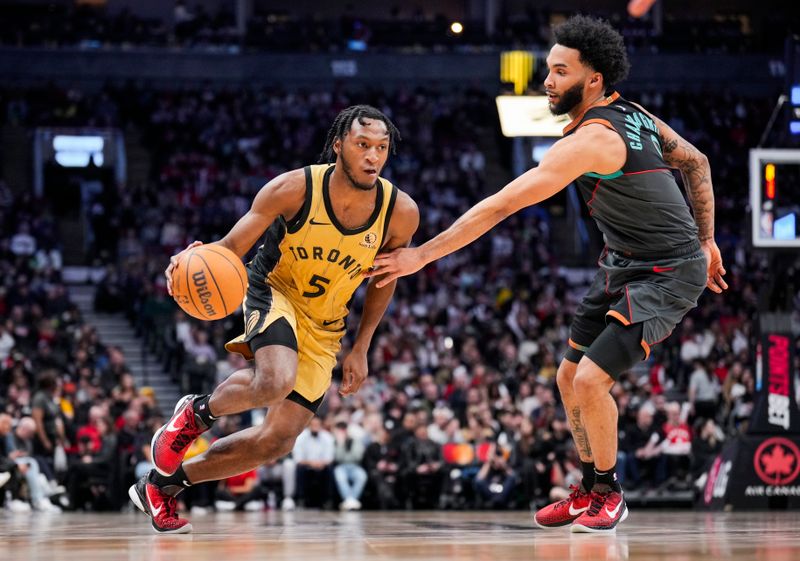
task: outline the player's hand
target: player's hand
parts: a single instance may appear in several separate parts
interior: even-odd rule
[[[167,282],[167,289],[170,296],[173,296],[172,287],[172,275],[177,264],[184,254],[189,250],[204,243],[200,241],[194,241],[188,245],[185,249],[170,258],[169,264],[165,271],[165,274]]]
[[[342,383],[339,390],[340,395],[345,396],[354,394],[358,391],[365,380],[368,373],[367,358],[366,353],[354,350],[343,360],[343,376]]]
[[[385,286],[400,277],[412,274],[418,271],[424,267],[426,263],[419,248],[399,248],[389,253],[378,255],[375,259],[372,268],[364,273],[365,277],[381,276],[382,277],[376,284],[377,289]]]
[[[701,247],[706,257],[708,267],[707,272],[707,287],[718,294],[729,287],[722,277],[727,273],[723,265],[720,250],[713,239],[702,243]]]

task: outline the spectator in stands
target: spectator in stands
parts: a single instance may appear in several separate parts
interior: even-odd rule
[[[556,501],[565,499],[575,487],[579,485],[582,477],[579,458],[572,448],[567,454],[560,458],[556,455],[550,469],[550,479],[551,487],[548,495],[550,501]]]
[[[207,391],[216,378],[217,366],[217,354],[210,342],[208,332],[202,328],[197,328],[192,330],[191,336],[185,343],[186,358],[183,387],[187,393],[201,394]]]
[[[438,504],[442,482],[442,466],[441,447],[428,438],[427,426],[422,424],[417,426],[412,437],[403,444],[401,462],[404,485],[410,504],[415,508],[425,507],[434,509]]]
[[[694,360],[694,367],[689,380],[688,396],[693,412],[695,418],[708,418],[715,419],[717,412],[721,390],[719,382],[710,369],[701,360]]]
[[[673,487],[682,487],[686,482],[689,472],[692,435],[691,430],[686,421],[689,411],[689,403],[684,403],[683,407],[677,402],[671,402],[666,405],[667,420],[663,425],[661,431],[662,440],[659,445],[662,453],[667,463],[667,471],[670,475],[666,485]]]
[[[92,438],[87,434],[80,437],[77,443],[77,451],[69,466],[65,478],[69,501],[70,509],[90,509],[107,507],[111,498],[108,494],[113,483],[112,478],[116,471],[117,449],[117,439],[110,421],[106,417],[96,420],[96,426],[101,443],[99,450],[94,450]]]
[[[155,431],[160,428],[162,419],[159,417],[152,417],[145,421],[145,425],[142,430],[138,432],[134,444],[133,456],[131,461],[134,466],[134,479],[138,479],[150,471],[153,467],[150,442]]]
[[[398,507],[397,490],[398,479],[400,468],[400,451],[392,445],[389,432],[381,425],[372,437],[373,439],[366,449],[363,462],[368,475],[368,485],[373,486],[373,493],[376,497],[379,508],[384,510]]]
[[[694,320],[689,316],[688,321],[684,321],[681,327],[682,332],[686,334],[683,339],[680,350],[680,358],[684,364],[689,365],[698,359],[702,360],[708,357],[714,342],[713,334],[709,330],[695,331]]]
[[[341,510],[361,510],[361,505],[360,499],[366,484],[367,476],[366,472],[361,465],[365,450],[362,439],[354,437],[348,433],[348,422],[341,420],[334,425],[333,434],[335,441],[335,460],[336,464],[333,473],[338,491],[343,500],[340,506]]]
[[[292,455],[296,463],[297,477],[297,498],[305,506],[320,505],[324,507],[330,502],[332,486],[332,466],[335,456],[335,441],[330,432],[323,427],[322,420],[316,416],[311,419],[308,427],[298,436],[293,449]]]
[[[113,402],[111,406],[111,415],[115,418],[117,417],[130,406],[131,402],[136,398],[137,394],[133,375],[129,372],[125,372],[120,375],[118,384],[110,391]]]
[[[5,322],[0,322],[0,364],[5,362],[15,345],[15,340],[8,327]],[[1,309],[0,313],[2,313]]]
[[[48,458],[51,462],[56,448],[63,440],[63,426],[60,422],[59,415],[59,408],[56,403],[55,394],[57,387],[57,380],[55,371],[48,370],[41,373],[38,379],[38,390],[34,395],[31,402],[31,415],[36,424],[36,432],[37,438],[34,443],[34,451],[35,455]]]
[[[11,418],[8,414],[0,413],[0,484],[0,506],[5,506],[10,512],[29,512],[31,509],[31,505],[23,500],[21,485],[24,477],[22,471],[15,461],[10,455],[6,436],[11,432]],[[10,495],[10,501],[6,504],[6,494]]]
[[[215,507],[219,511],[230,511],[234,510],[243,511],[261,511],[264,506],[264,495],[260,484],[257,470],[251,470],[242,474],[228,478],[222,482],[216,493]]]
[[[90,408],[88,416],[88,422],[77,430],[75,437],[76,443],[82,441],[88,443],[89,452],[92,454],[98,454],[103,446],[100,422],[105,420],[109,413],[107,406],[104,404],[97,404]],[[69,451],[77,453],[77,445],[76,449]]]
[[[259,467],[259,479],[266,488],[268,499],[272,489],[276,484],[281,490],[280,496],[282,497],[280,505],[282,511],[291,511],[295,509],[296,465],[291,455]]]
[[[741,361],[735,361],[732,365],[724,382],[721,392],[724,404],[724,417],[728,428],[733,429],[739,426],[742,421],[749,418],[752,411],[753,401],[753,377],[751,371],[743,367]]]
[[[124,374],[130,374],[130,370],[126,363],[125,357],[121,348],[116,346],[108,347],[108,363],[106,368],[101,372],[100,382],[103,389],[106,393],[110,392],[118,385],[119,385]],[[90,338],[95,335],[89,331],[86,336]]]
[[[714,460],[721,451],[724,441],[724,434],[721,428],[711,419],[699,418],[695,424],[697,436],[692,440],[691,473],[693,480],[698,480],[706,473],[711,466]]]
[[[520,435],[514,444],[514,447],[510,461],[518,475],[522,493],[527,505],[541,495],[542,487],[545,483],[547,468],[543,460],[546,456],[542,442],[538,438],[533,422],[529,417],[525,417],[520,426]]]
[[[32,444],[31,438],[35,432],[35,423],[29,416],[21,419],[16,430],[12,432],[12,419],[10,415],[0,413],[0,439],[5,439],[5,455],[16,464],[18,472],[26,481],[32,506],[38,511],[58,513],[62,510],[50,502],[49,497],[51,487],[45,476],[40,472],[38,462],[32,456],[28,446]]]
[[[15,256],[31,257],[36,251],[37,245],[36,240],[30,233],[30,225],[26,222],[22,222],[19,226],[17,233],[11,239],[10,250]]]
[[[665,464],[659,445],[661,438],[659,433],[653,422],[654,413],[651,407],[644,405],[637,412],[635,425],[625,430],[625,437],[620,446],[618,457],[618,476],[621,483],[625,482],[626,488],[633,489],[645,486],[652,487],[664,481],[665,477]]]
[[[448,431],[448,427],[453,419],[453,412],[449,409],[445,407],[438,407],[432,410],[433,422],[428,425],[428,434],[430,439],[439,445],[443,445],[448,442],[452,442],[452,431]]]

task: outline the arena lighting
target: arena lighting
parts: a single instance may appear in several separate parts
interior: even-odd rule
[[[497,96],[496,101],[503,135],[507,137],[561,137],[564,126],[570,121],[568,115],[558,116],[552,115],[549,109],[547,97],[543,95],[527,96],[503,95]]]
[[[457,21],[455,21],[451,23],[450,27],[450,31],[455,34],[457,35],[462,33],[464,28],[462,24]]]
[[[775,165],[770,163],[765,166],[765,177],[766,195],[768,199],[775,199]]]
[[[53,139],[53,148],[55,152],[55,159],[58,164],[64,167],[87,167],[91,161],[98,167],[103,165],[104,159],[103,155],[104,141],[104,137],[97,136],[55,135]]]

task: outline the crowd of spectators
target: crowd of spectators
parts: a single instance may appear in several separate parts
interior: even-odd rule
[[[0,352],[0,503],[13,512],[31,511],[58,512],[62,509],[119,507],[121,476],[142,451],[140,425],[159,422],[152,390],[137,391],[120,349],[103,346],[95,327],[85,323],[76,305],[70,301],[62,277],[62,255],[59,247],[57,217],[47,205],[28,196],[14,197],[6,183],[0,180]]]
[[[511,218],[479,242],[400,282],[393,302],[370,350],[370,376],[356,397],[340,398],[335,380],[316,421],[299,437],[291,457],[223,482],[195,486],[181,497],[193,510],[305,506],[350,508],[523,507],[565,496],[582,475],[555,385],[556,368],[565,350],[569,322],[593,269],[564,271],[547,216],[530,211]],[[223,355],[222,343],[241,331],[241,314],[210,324],[189,319],[166,295],[163,272],[168,257],[193,240],[219,239],[246,210],[259,186],[282,171],[314,162],[335,113],[353,103],[370,103],[388,112],[405,138],[384,174],[417,200],[422,218],[417,243],[438,233],[478,199],[500,186],[489,183],[484,152],[495,139],[497,123],[491,98],[484,91],[423,88],[365,92],[222,89],[150,90],[127,86],[94,93],[48,89],[2,93],[2,118],[22,125],[95,124],[138,129],[151,156],[152,175],[143,185],[110,186],[91,207],[106,219],[92,224],[99,244],[89,249],[93,260],[109,267],[96,299],[99,309],[125,313],[185,391],[206,391],[246,363],[236,355]],[[747,187],[746,152],[756,141],[770,109],[769,103],[725,93],[706,94],[633,92],[629,96],[651,109],[709,156],[716,185],[717,240],[723,252],[731,289],[720,297],[705,293],[698,308],[638,367],[622,376],[611,392],[620,407],[619,474],[627,488],[651,492],[689,489],[725,440],[745,429],[754,401],[755,310],[769,274],[763,262],[743,249]],[[148,438],[162,421],[148,389],[135,388],[118,349],[106,348],[66,298],[62,283],[54,217],[40,201],[0,191],[3,219],[0,229],[0,318],[0,354],[3,406],[14,434],[28,434],[33,419],[33,455],[53,490],[66,486],[65,508],[120,506],[122,483],[150,468]],[[191,454],[201,453],[215,438],[262,421],[263,410],[223,420],[194,444]],[[358,324],[362,290],[354,300],[350,331]],[[22,485],[16,484],[11,499],[19,501]]]
[[[316,52],[409,50],[426,52],[456,49],[481,50],[513,47],[544,48],[548,45],[550,24],[565,14],[560,6],[529,6],[523,10],[511,11],[501,10],[491,33],[482,20],[463,21],[463,31],[454,34],[450,29],[451,20],[433,8],[393,6],[383,16],[365,18],[351,5],[345,6],[340,17],[309,16],[272,10],[256,10],[249,18],[243,34],[238,29],[234,3],[221,3],[217,13],[209,13],[202,4],[175,0],[171,17],[163,18],[139,16],[127,9],[114,12],[103,7],[49,3],[13,3],[4,7],[4,17],[0,22],[0,44],[29,47],[76,47],[84,49],[145,47],[212,50],[234,53],[245,51],[296,52]],[[630,49],[654,52],[780,52],[783,46],[782,39],[797,21],[784,10],[738,9],[719,8],[711,15],[690,15],[666,3],[661,25],[651,16],[639,19],[629,17],[621,4],[617,11],[598,14],[612,21],[622,32]]]

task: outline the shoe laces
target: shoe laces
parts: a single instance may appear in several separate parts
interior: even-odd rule
[[[562,500],[559,506],[564,506],[574,501],[582,496],[588,494],[582,490],[580,485],[570,485],[569,489],[571,491],[567,498]]]
[[[195,437],[195,435],[188,432],[180,431],[175,437],[171,446],[174,451],[178,452],[190,443]]]
[[[166,510],[166,516],[177,520],[179,518],[177,512],[177,499],[173,496],[165,495],[166,498],[163,503]]]
[[[605,493],[591,492],[591,502],[589,508],[587,512],[589,516],[596,516],[604,505],[610,493]]]
[[[201,429],[194,413],[192,412],[187,415],[184,411],[185,424],[175,436],[171,446],[170,447],[176,452],[181,451],[184,447],[188,445],[204,431]]]

